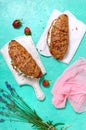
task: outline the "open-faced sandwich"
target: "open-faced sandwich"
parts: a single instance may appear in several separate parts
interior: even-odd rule
[[[53,21],[49,29],[47,37],[47,42],[49,49],[49,50],[53,57],[59,60],[62,60],[66,53],[67,53],[69,41],[69,31],[68,20],[68,16],[65,14],[61,14],[58,18]]]
[[[36,62],[35,59],[33,59],[32,55],[19,43],[15,40],[11,40],[8,46],[8,52],[12,61],[12,65],[15,70],[22,74],[26,75],[28,77],[34,78],[38,78],[42,77],[43,74],[42,73],[41,69]]]

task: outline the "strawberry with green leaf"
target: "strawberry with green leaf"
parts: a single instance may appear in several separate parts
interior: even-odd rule
[[[19,28],[22,24],[21,20],[17,19],[13,21],[12,26],[15,28]]]
[[[45,88],[46,87],[50,85],[49,80],[45,79],[46,80],[43,80],[42,84]]]
[[[25,35],[31,35],[31,31],[29,27],[25,27],[24,32]]]

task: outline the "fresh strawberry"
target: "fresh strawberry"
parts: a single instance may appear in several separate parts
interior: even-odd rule
[[[46,87],[50,85],[49,81],[45,79],[44,81],[43,79],[42,85]]]
[[[31,31],[29,27],[25,27],[24,31],[25,35],[31,35]]]
[[[22,25],[21,20],[17,19],[15,20],[14,20],[12,24],[14,28],[18,28]]]

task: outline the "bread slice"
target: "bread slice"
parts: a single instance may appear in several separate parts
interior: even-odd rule
[[[66,53],[67,53],[69,42],[69,31],[68,20],[68,16],[65,14],[60,15],[57,19],[56,19],[53,21],[49,29],[47,37],[47,41],[49,48],[50,52],[54,58],[59,59],[57,60],[62,60]]]
[[[43,75],[41,70],[39,66],[38,65],[35,60],[37,59],[34,60],[30,53],[28,53],[28,51],[19,43],[15,40],[13,40],[9,43],[8,48],[8,52],[10,56],[10,57],[12,60],[12,65],[14,69],[20,73],[21,73],[27,76],[28,77],[35,78],[39,78],[43,76],[41,75]]]

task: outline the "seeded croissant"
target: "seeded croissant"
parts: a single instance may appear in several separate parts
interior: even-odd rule
[[[41,70],[37,63],[36,62],[33,58],[29,52],[28,54],[28,52],[21,44],[14,40],[12,40],[9,44],[8,48],[9,48],[8,52],[10,56],[10,57],[12,60],[12,64],[13,68],[19,72],[20,72],[26,75],[27,77],[38,78],[42,77],[42,75],[43,75]]]
[[[49,50],[53,57],[59,60],[62,60],[66,53],[67,53],[69,41],[69,31],[68,20],[68,16],[65,14],[60,15],[57,19],[54,20],[49,29],[47,39],[48,47],[49,45]]]

